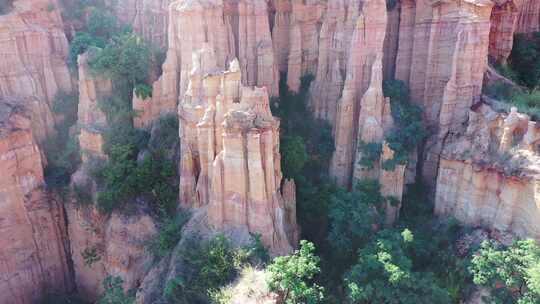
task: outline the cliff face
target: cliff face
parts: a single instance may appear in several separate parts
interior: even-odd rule
[[[529,121],[528,116],[517,113],[514,108],[510,114],[498,114],[485,105],[469,113],[469,126],[465,132],[449,138],[442,155],[437,183],[435,212],[440,215],[450,215],[467,224],[512,232],[520,236],[540,239],[540,227],[538,223],[540,199],[539,193],[540,177],[540,153],[539,149],[540,137],[540,128],[536,122]]]
[[[522,4],[519,16],[517,30],[518,33],[530,33],[535,32],[540,30],[540,2],[533,0],[521,0]]]
[[[79,80],[78,84],[79,90],[79,96],[77,122],[80,130],[79,139],[80,150],[83,158],[83,162],[87,162],[89,156],[104,157],[103,148],[103,137],[102,133],[107,124],[105,115],[101,110],[98,103],[106,100],[112,93],[112,84],[110,80],[100,77],[91,75],[89,70],[87,53],[78,56],[78,68]]]
[[[428,183],[435,181],[437,172],[439,154],[444,144],[444,138],[450,132],[460,128],[462,123],[467,119],[468,108],[480,98],[483,77],[487,64],[490,27],[490,18],[493,2],[485,0],[463,1],[413,1],[407,0],[401,2],[402,16],[400,24],[399,44],[396,62],[396,78],[405,81],[410,87],[412,101],[417,103],[424,111],[424,120],[433,135],[427,141],[423,157],[423,177]]]
[[[78,291],[84,298],[92,300],[103,292],[102,282],[109,275],[120,276],[124,281],[124,288],[127,290],[138,286],[150,268],[152,258],[145,248],[146,242],[157,232],[154,222],[150,216],[142,214],[128,216],[115,213],[108,216],[99,213],[93,206],[77,206],[73,203],[67,209],[68,223],[72,257],[75,276],[75,282]],[[97,261],[90,263],[89,256],[95,257]]]
[[[297,241],[294,184],[288,180],[281,189],[282,174],[280,166],[279,143],[279,121],[270,114],[268,92],[266,88],[252,88],[241,85],[241,71],[237,60],[232,61],[228,71],[220,73],[215,62],[216,55],[208,46],[195,54],[189,85],[185,95],[179,106],[180,132],[182,155],[180,167],[180,201],[187,206],[192,207],[208,206],[208,218],[211,225],[218,229],[246,229],[250,232],[261,234],[262,240],[274,254],[290,252]]]
[[[319,37],[322,21],[327,8],[327,1],[315,0],[307,1],[289,0],[291,6],[288,36],[288,48],[287,85],[293,92],[299,89],[301,77],[310,74],[315,75],[317,70],[317,65],[319,57]],[[277,18],[280,14],[278,10]],[[278,21],[276,18],[276,25]]]
[[[520,14],[520,10],[522,7],[522,1],[499,1],[500,3],[495,2],[491,15],[491,23],[489,51],[490,56],[497,61],[502,62],[506,61],[511,52],[513,44],[513,37],[516,32],[518,24],[518,18]]]
[[[345,81],[340,100],[333,106],[329,100],[329,107],[337,107],[334,131],[336,149],[332,158],[330,168],[330,175],[334,177],[339,185],[349,187],[352,181],[353,169],[356,158],[356,147],[359,139],[369,142],[380,142],[383,138],[383,110],[386,102],[382,93],[382,50],[385,37],[387,16],[385,1],[379,0],[365,1],[354,25],[354,29],[350,43],[348,61]],[[376,117],[369,117],[372,113]],[[318,87],[316,81],[314,88]],[[340,60],[336,58],[336,64]]]
[[[13,3],[14,8],[9,14],[0,16],[0,46],[2,57],[0,64],[0,97],[16,96],[37,99],[39,103],[34,103],[31,110],[36,116],[32,118],[42,122],[35,131],[35,135],[40,142],[46,136],[53,132],[54,122],[51,118],[51,109],[55,94],[60,90],[71,91],[71,80],[65,60],[68,50],[68,43],[63,31],[63,27],[58,4],[53,0],[40,0],[36,1],[24,0],[18,0]]]
[[[120,22],[131,25],[135,31],[143,37],[153,46],[154,46],[166,49],[167,45],[167,35],[169,19],[168,7],[173,0],[131,0],[125,1],[117,1],[113,7],[114,12]]]
[[[0,98],[0,167],[3,171],[0,180],[0,240],[0,294],[0,303],[4,304],[35,303],[48,293],[62,293],[71,290],[72,282],[68,265],[68,248],[66,244],[65,216],[61,203],[44,190],[43,159],[32,131],[31,117],[22,100],[10,98]]]
[[[234,1],[208,0],[186,1],[174,1],[169,7],[170,23],[168,31],[169,44],[166,61],[163,66],[163,73],[159,80],[153,84],[153,98],[143,101],[135,98],[134,105],[135,109],[141,112],[141,118],[136,125],[142,126],[154,119],[161,113],[174,111],[178,103],[186,92],[192,67],[192,54],[203,47],[211,47],[215,53],[217,68],[224,69],[233,58],[239,58],[243,85],[266,86],[271,95],[277,96],[279,80],[278,67],[274,57],[268,17],[268,6],[266,1],[262,0],[253,1],[243,0]]]
[[[87,299],[94,299],[103,291],[102,282],[109,275],[120,276],[124,281],[124,287],[128,289],[137,287],[149,268],[151,257],[145,248],[145,244],[157,231],[154,221],[151,217],[143,212],[137,212],[132,215],[126,215],[114,212],[110,215],[100,213],[95,206],[97,187],[91,172],[98,163],[106,160],[106,156],[103,150],[103,132],[107,126],[105,114],[100,110],[98,103],[112,96],[112,85],[110,80],[90,74],[88,63],[88,54],[83,54],[78,57],[79,85],[79,102],[77,123],[80,130],[79,138],[82,161],[80,168],[72,175],[72,184],[76,191],[84,191],[91,194],[84,202],[81,197],[75,197],[71,203],[66,204],[68,223],[69,240],[71,247],[71,256],[73,263],[74,277],[78,292]]]

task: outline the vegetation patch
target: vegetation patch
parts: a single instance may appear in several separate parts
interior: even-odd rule
[[[168,281],[164,290],[168,303],[210,303],[212,299],[218,303],[222,300],[224,295],[219,292],[222,287],[231,282],[236,278],[240,270],[249,265],[250,261],[260,249],[255,241],[251,246],[243,248],[234,247],[230,241],[223,235],[219,235],[211,239],[203,241],[197,238],[193,238],[185,239],[186,243],[179,253],[183,264],[184,273]]]
[[[390,132],[385,139],[389,146],[394,152],[394,158],[387,160],[383,163],[383,169],[388,170],[393,170],[396,165],[405,165],[410,155],[425,138],[428,134],[423,124],[422,109],[411,102],[409,90],[405,83],[399,80],[389,80],[384,82],[383,89],[385,97],[389,97],[391,102],[391,112],[396,126]]]

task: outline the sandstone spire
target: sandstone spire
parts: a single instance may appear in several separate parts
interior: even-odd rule
[[[491,14],[491,22],[489,52],[489,56],[499,62],[505,62],[511,52],[513,44],[513,38],[517,28],[518,19],[521,7],[522,1],[518,0],[511,0],[505,1],[503,0],[498,3],[496,1]]]
[[[362,98],[372,84],[372,89],[368,95],[379,95],[365,98],[367,103],[371,103],[374,98],[382,98],[382,51],[386,28],[386,5],[384,0],[371,0],[365,2],[357,19],[350,47],[350,55],[348,59],[346,79],[341,98],[337,104],[336,122],[334,128],[336,150],[333,155],[330,167],[330,175],[334,177],[339,185],[350,187],[353,174],[353,165],[355,158],[359,125]],[[364,116],[363,120],[372,119]],[[372,76],[372,73],[377,73],[377,76]],[[370,81],[376,81],[373,85]]]
[[[295,210],[294,185],[287,182],[281,187],[282,174],[280,166],[279,143],[279,121],[270,114],[268,90],[266,88],[246,87],[241,85],[241,70],[237,60],[232,61],[228,71],[217,72],[214,64],[207,64],[214,58],[212,48],[205,48],[194,54],[194,63],[187,91],[179,106],[180,132],[182,155],[180,167],[180,199],[184,206],[193,207],[207,206],[209,223],[216,229],[245,229],[250,232],[261,234],[263,241],[275,255],[289,252],[297,242],[297,234]]]
[[[219,0],[176,0],[169,7],[169,15],[168,46],[167,57],[162,69],[164,74],[153,84],[153,97],[148,100],[140,100],[135,97],[134,108],[140,112],[140,117],[136,122],[136,126],[144,126],[164,112],[172,112],[183,98],[189,84],[192,67],[192,53],[204,47],[213,49],[217,69],[225,70],[229,62],[234,58],[239,58],[239,62],[242,73],[242,84],[247,85],[254,85],[267,87],[271,95],[276,96],[278,92],[279,76],[277,63],[274,57],[273,46],[268,18],[268,11],[267,2],[263,0],[250,1],[244,0],[227,1]]]

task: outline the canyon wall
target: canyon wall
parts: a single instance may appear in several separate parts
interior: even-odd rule
[[[424,112],[424,120],[431,134],[424,149],[422,164],[422,174],[425,181],[432,187],[436,178],[440,151],[444,144],[444,140],[448,133],[459,129],[466,120],[469,107],[480,99],[483,77],[487,66],[492,2],[487,0],[461,1],[414,1],[406,0],[401,2],[402,18],[400,23],[399,44],[396,62],[396,78],[409,85],[412,101],[420,106]]]
[[[357,180],[374,179],[379,180],[383,196],[395,198],[386,205],[386,224],[397,220],[405,182],[414,179],[416,160],[389,170],[382,165],[395,154],[383,139],[393,126],[390,102],[382,93],[383,79],[398,78],[410,86],[412,101],[423,109],[430,136],[418,162],[425,182],[434,187],[435,212],[442,217],[453,216],[464,223],[540,238],[539,125],[514,111],[508,114],[495,113],[486,105],[479,105],[488,55],[503,63],[511,52],[514,33],[530,33],[540,29],[540,2],[536,0],[403,0],[388,9],[386,0],[128,0],[111,8],[121,21],[130,24],[153,45],[167,50],[160,78],[153,83],[153,97],[143,100],[134,97],[133,107],[140,114],[133,120],[136,127],[146,127],[163,113],[178,113],[180,124],[180,205],[204,213],[207,224],[215,231],[239,231],[259,234],[273,255],[289,253],[297,244],[300,231],[296,222],[296,191],[294,181],[282,179],[279,148],[279,120],[270,114],[270,97],[278,95],[280,72],[286,73],[289,89],[299,91],[302,76],[312,75],[309,105],[315,116],[331,123],[336,145],[329,172],[339,185],[351,188]],[[91,195],[85,198],[74,196],[64,202],[46,190],[43,174],[45,159],[37,145],[54,132],[53,100],[57,92],[73,90],[65,59],[69,50],[56,0],[17,0],[11,13],[0,16],[0,167],[8,172],[0,178],[0,234],[8,237],[0,239],[0,295],[0,304],[37,302],[48,292],[64,293],[76,289],[85,297],[93,300],[102,290],[101,282],[110,274],[124,278],[126,288],[138,287],[148,274],[151,258],[145,250],[145,242],[156,234],[156,224],[143,207],[128,215],[117,213],[103,215],[95,206],[97,187],[90,170],[107,158],[103,150],[106,118],[98,103],[113,94],[112,81],[90,74],[85,53],[78,59],[78,125],[82,165],[72,177],[74,191],[85,191]],[[358,143],[380,143],[382,154],[369,169],[358,164],[364,153]]]
[[[112,96],[113,88],[111,80],[91,74],[88,63],[89,54],[83,54],[78,57],[79,89],[79,100],[77,126],[80,131],[79,140],[82,163],[72,177],[72,186],[76,195],[66,205],[68,224],[69,240],[71,248],[71,258],[73,262],[74,279],[78,292],[87,299],[95,299],[103,290],[102,282],[109,275],[119,276],[123,279],[126,290],[138,286],[151,266],[151,255],[146,249],[146,244],[157,232],[157,227],[152,217],[142,210],[136,210],[128,215],[117,212],[108,215],[99,211],[96,206],[97,184],[92,173],[95,167],[107,159],[103,149],[104,140],[103,133],[108,126],[105,114],[100,109],[99,102],[103,102]]]
[[[540,31],[540,2],[533,0],[521,0],[522,3],[518,21],[517,30],[518,33],[530,33]]]
[[[52,108],[55,95],[60,90],[67,92],[71,91],[71,78],[65,61],[68,51],[68,42],[63,31],[63,26],[58,4],[55,0],[18,0],[13,3],[13,8],[7,15],[0,15],[0,54],[3,58],[0,62],[0,97],[22,97],[37,101],[29,104],[29,108],[33,114],[34,135],[40,141],[54,132],[54,119],[52,119]]]
[[[389,107],[382,93],[382,69],[383,47],[385,38],[387,17],[385,0],[371,0],[364,3],[355,20],[348,52],[346,75],[342,92],[337,95],[342,97],[333,104],[331,100],[326,100],[331,108],[336,108],[336,119],[334,129],[336,151],[332,157],[330,168],[330,174],[339,185],[351,188],[354,164],[358,160],[356,156],[358,139],[368,142],[381,142],[383,138],[383,109],[389,112]],[[316,79],[312,88],[316,88],[318,79]],[[340,58],[335,58],[334,63],[340,62]],[[373,117],[368,117],[372,114],[379,116]],[[349,37],[346,32],[343,37]],[[321,63],[326,59],[320,58]]]
[[[146,125],[161,114],[175,111],[177,105],[186,92],[192,67],[192,54],[204,46],[213,48],[216,58],[217,68],[224,70],[233,58],[239,58],[242,72],[242,84],[248,85],[266,86],[271,96],[278,96],[279,79],[278,66],[275,60],[268,16],[268,3],[263,0],[240,0],[234,1],[212,0],[198,0],[196,1],[175,1],[169,7],[168,49],[162,75],[153,85],[153,97],[146,100],[140,100],[135,97],[134,107],[140,114],[140,119],[136,122],[138,127]]]
[[[48,294],[69,292],[73,287],[73,283],[68,265],[69,251],[65,226],[66,220],[61,201],[56,197],[49,194],[45,188],[43,171],[44,159],[32,130],[31,116],[23,99],[1,97],[0,102],[0,167],[4,173],[0,176],[0,254],[0,304],[18,304],[35,303]]]
[[[466,224],[511,232],[522,237],[531,237],[540,240],[540,225],[538,220],[540,216],[540,127],[537,122],[530,121],[526,115],[517,113],[515,108],[508,114],[495,113],[488,105],[482,105],[469,112],[469,124],[466,130],[449,138],[442,154],[435,199],[435,213],[444,216],[453,216]]]
[[[134,31],[140,34],[152,47],[157,48],[166,49],[168,44],[167,37],[169,18],[169,5],[174,1],[170,0],[125,0],[121,1],[112,2],[114,13],[118,18],[121,23],[132,25]]]
[[[181,153],[180,174],[180,202],[188,207],[199,207],[208,205],[208,220],[214,228],[222,230],[231,229],[246,229],[250,232],[260,234],[264,244],[268,246],[273,254],[284,254],[290,252],[298,241],[298,229],[296,224],[295,197],[294,183],[288,180],[281,186],[282,175],[280,165],[279,142],[279,122],[270,112],[268,89],[264,88],[248,87],[241,84],[241,69],[237,60],[231,62],[227,71],[219,73],[212,48],[207,47],[194,54],[191,74],[188,88],[179,106]]]

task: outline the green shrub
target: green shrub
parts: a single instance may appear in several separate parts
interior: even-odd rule
[[[153,151],[169,151],[173,150],[177,148],[179,144],[179,127],[178,116],[174,113],[170,113],[161,116],[158,120],[154,122],[151,132],[152,133],[150,139],[148,143],[148,148]]]
[[[533,239],[516,241],[512,246],[505,248],[490,241],[484,241],[481,246],[480,250],[472,258],[470,270],[473,276],[475,284],[489,288],[491,292],[489,301],[495,303],[540,303],[540,248]]]
[[[167,218],[161,223],[158,235],[150,241],[149,246],[149,250],[155,256],[160,258],[168,255],[181,239],[182,234],[181,234],[183,226],[187,222],[189,218],[188,214],[184,213],[180,213],[172,218]]]
[[[86,30],[90,36],[102,38],[103,40],[107,41],[113,37],[114,35],[118,33],[119,29],[117,18],[113,14],[108,11],[104,9],[99,9],[95,7],[91,9],[90,14],[88,20],[86,24]]]
[[[324,288],[312,283],[313,277],[320,272],[319,264],[320,260],[314,253],[315,247],[313,243],[303,240],[300,243],[300,249],[287,256],[276,257],[267,268],[269,274],[268,283],[270,290],[279,294],[283,302],[287,304],[314,303],[321,303],[324,298]]]
[[[113,276],[109,276],[104,279],[103,286],[104,292],[101,296],[97,302],[97,304],[131,304],[135,302],[135,297],[133,292],[124,293],[123,285],[123,280],[119,277]]]
[[[414,243],[414,234],[409,230],[405,228],[402,232],[390,230],[384,230],[378,233],[374,240],[358,251],[358,261],[346,275],[345,282],[349,299],[351,303],[401,303],[405,304],[422,303],[452,303],[446,290],[437,285],[434,274],[427,272],[418,272],[414,270],[412,260],[410,256]]]
[[[334,248],[339,250],[341,256],[346,257],[355,252],[370,236],[375,228],[381,225],[382,221],[381,212],[377,211],[381,209],[384,199],[380,193],[380,185],[375,180],[363,180],[357,184],[355,191],[349,192],[343,190],[336,193],[330,198],[329,216],[330,222],[330,231],[328,236],[330,243]]]
[[[177,190],[174,185],[175,167],[173,163],[165,159],[159,154],[147,155],[139,165],[136,159],[136,150],[133,145],[118,145],[116,144],[112,146],[108,162],[100,171],[98,175],[102,190],[98,192],[97,201],[99,209],[103,212],[108,213],[114,210],[122,210],[129,201],[133,201],[136,197],[144,195],[152,201],[152,207],[156,214],[161,215],[172,214],[176,207]]]
[[[84,32],[77,32],[74,37],[69,46],[68,64],[73,68],[77,67],[77,61],[78,55],[82,54],[87,51],[91,47],[104,48],[106,44],[106,40],[104,38],[100,37],[93,36],[88,33]]]
[[[501,82],[497,82],[490,85],[484,86],[483,93],[492,98],[508,104],[508,108],[504,110],[509,111],[510,106],[515,106],[519,112],[530,115],[532,120],[539,121],[540,119],[540,91],[536,89],[530,90],[521,90],[509,84]]]
[[[358,162],[363,168],[373,169],[375,163],[379,162],[380,157],[382,152],[382,144],[378,143],[366,143],[360,140],[358,144],[360,152],[362,152],[360,160]]]
[[[509,69],[515,72],[511,75],[515,81],[517,79],[520,83],[532,89],[536,87],[540,84],[540,34],[539,32],[531,34],[519,34],[515,35],[513,48],[508,60],[509,64]]]
[[[281,136],[281,151],[286,152],[282,154],[282,161],[283,171],[286,177],[294,177],[299,175],[307,162],[309,157],[302,137],[296,136]]]
[[[508,83],[500,82],[496,82],[491,84],[485,85],[483,87],[483,94],[489,97],[497,100],[506,101],[510,101],[513,95],[517,93],[516,88]]]
[[[109,213],[116,209],[120,209],[126,204],[128,200],[133,199],[140,192],[137,171],[135,148],[130,145],[113,145],[110,152],[108,164],[99,173],[100,180],[102,180],[104,190],[99,192],[97,196],[97,206],[102,212]]]
[[[391,109],[393,118],[396,125],[385,139],[389,146],[394,152],[394,158],[384,161],[383,166],[383,170],[393,170],[396,165],[402,165],[406,164],[410,153],[414,151],[427,135],[427,132],[423,124],[422,113],[421,108],[411,103],[408,87],[401,80],[390,80],[384,82],[383,88],[385,97],[389,97],[391,101]]]
[[[109,155],[112,145],[132,145],[137,151],[142,149],[147,146],[149,134],[146,131],[134,128],[133,125],[133,118],[136,114],[132,109],[129,97],[119,95],[121,96],[113,96],[103,100],[99,100],[98,105],[100,109],[105,113],[108,126],[104,135],[104,152]]]
[[[145,83],[141,83],[143,84],[139,84],[135,85],[135,95],[139,98],[143,99],[151,98],[152,96],[152,86],[149,85]]]
[[[252,240],[250,244],[244,248],[244,249],[247,254],[249,261],[250,259],[250,264],[255,265],[265,265],[270,259],[268,251],[264,245],[261,240],[261,235],[257,234],[252,235]]]
[[[96,246],[89,246],[84,249],[81,253],[81,255],[83,258],[85,266],[90,267],[95,263],[101,260],[101,256]]]
[[[530,92],[522,93],[517,93],[513,95],[511,101],[512,105],[516,106],[519,112],[525,113],[531,116],[532,119],[536,121],[540,121],[540,90],[535,89]]]
[[[180,251],[184,266],[184,271],[181,276],[178,276],[167,282],[164,289],[164,293],[167,299],[168,303],[208,303],[212,295],[220,288],[231,282],[237,275],[239,270],[248,263],[249,257],[243,250],[233,247],[229,240],[221,234],[211,239],[202,242],[198,239],[187,239],[185,247]]]
[[[94,72],[100,74],[104,74],[114,80],[124,80],[133,88],[138,85],[143,84],[147,81],[149,73],[151,54],[149,48],[139,36],[133,33],[128,32],[117,36],[113,36],[112,38],[102,51],[99,52],[95,57],[90,60],[89,65]],[[145,88],[145,94],[148,94],[148,90],[152,87]]]
[[[65,189],[69,183],[72,173],[74,173],[80,163],[80,159],[78,137],[74,129],[70,132],[71,127],[75,124],[77,117],[77,112],[78,96],[75,94],[71,94],[59,91],[55,97],[52,110],[59,120],[55,126],[56,136],[48,139],[44,144],[44,149],[47,159],[47,165],[44,171],[47,185],[55,189]]]

